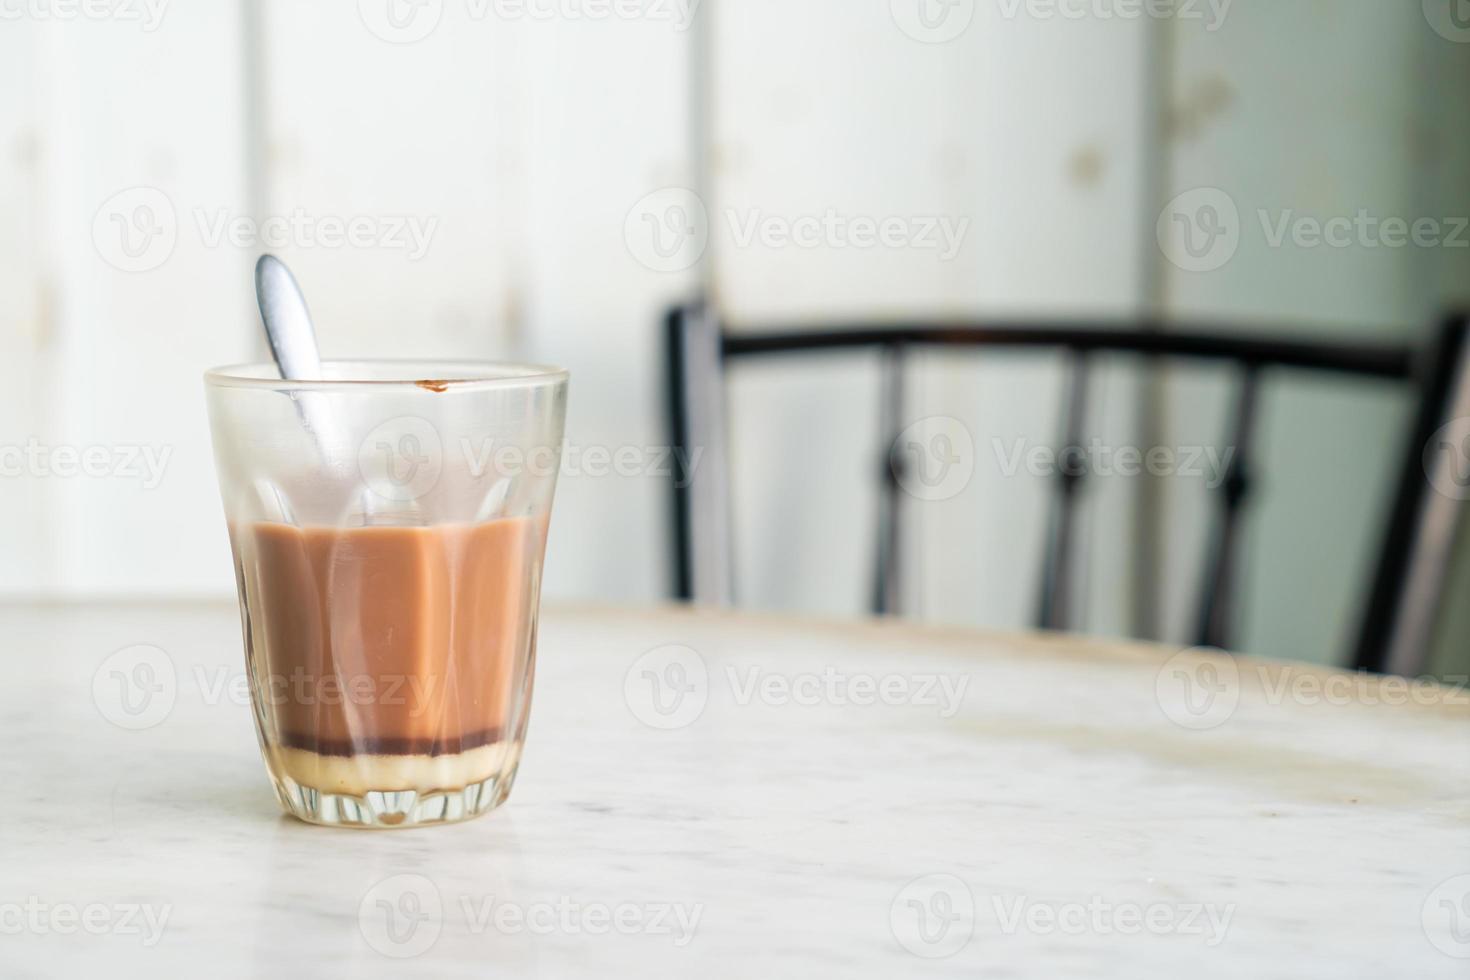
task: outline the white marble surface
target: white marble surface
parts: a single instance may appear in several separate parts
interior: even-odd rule
[[[545,617],[529,747],[508,806],[463,826],[379,833],[311,828],[279,815],[261,767],[242,690],[237,614],[227,605],[6,607],[0,767],[7,803],[0,825],[0,975],[12,976],[699,976],[1467,977],[1470,958],[1470,702],[1462,691],[1383,688],[1316,671],[1169,658],[1173,651],[884,626],[834,626],[706,614],[551,609]],[[157,653],[114,653],[138,643],[166,650],[146,709],[136,687],[126,714],[119,677]],[[652,709],[650,676],[669,678],[668,657],[682,658],[686,699],[667,716]],[[1214,701],[1184,703],[1188,678],[1213,686]],[[899,703],[863,704],[865,677]]]

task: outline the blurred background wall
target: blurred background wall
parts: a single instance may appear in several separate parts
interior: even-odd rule
[[[1178,0],[1167,19],[1142,0],[366,0],[352,3],[0,0],[0,444],[106,449],[106,474],[0,478],[0,590],[12,596],[229,595],[232,584],[198,377],[208,365],[264,358],[249,270],[261,250],[282,254],[306,286],[327,356],[519,358],[563,363],[573,371],[570,447],[637,447],[644,462],[633,476],[572,463],[562,479],[548,561],[546,596],[646,602],[667,594],[669,569],[657,319],[668,305],[707,290],[735,322],[845,315],[1048,313],[1290,319],[1305,328],[1391,337],[1421,334],[1447,305],[1470,301],[1470,237],[1452,219],[1470,214],[1470,14],[1450,0]],[[1407,400],[1363,386],[1300,384],[1265,389],[1262,462],[1269,471],[1250,518],[1241,647],[1274,656],[1330,661],[1345,649],[1398,458]],[[803,363],[742,371],[731,392],[739,594],[754,607],[859,613],[867,593],[877,466],[876,363],[854,358],[817,373]],[[1050,480],[1003,465],[1013,447],[1057,442],[1061,365],[1034,359],[922,361],[910,391],[912,416],[953,415],[975,436],[975,475],[960,495],[914,505],[912,614],[939,621],[1020,628],[1031,615]],[[1089,631],[1185,638],[1210,504],[1205,477],[1095,479],[1087,509],[1084,620]],[[1191,368],[1152,381],[1121,360],[1095,378],[1096,436],[1109,445],[1220,446],[1233,378]],[[1293,228],[1360,215],[1444,223],[1437,242],[1393,247],[1356,231],[1346,244],[1301,244]],[[1437,663],[1445,670],[1470,658],[1470,550],[1462,545]],[[801,243],[771,233],[807,217],[899,222],[893,244],[856,245],[846,230]],[[1169,237],[1182,219],[1212,245],[1200,257]],[[1143,530],[1157,543],[1139,564],[1131,542]]]

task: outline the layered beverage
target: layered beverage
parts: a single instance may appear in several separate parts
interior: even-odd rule
[[[205,376],[216,459],[234,559],[254,720],[270,780],[285,810],[309,822],[372,829],[466,820],[504,802],[517,772],[528,723],[542,562],[559,464],[566,403],[567,373],[555,368],[463,362],[358,362],[324,362],[321,380],[282,379],[271,364],[213,370]]]
[[[303,794],[316,793],[361,802],[370,794],[410,793],[448,808],[492,806],[508,792],[518,763],[526,723],[534,655],[538,578],[545,538],[544,519],[504,518],[475,524],[426,526],[300,527],[274,522],[232,528],[246,636],[247,657],[261,743],[278,790],[289,805]]]

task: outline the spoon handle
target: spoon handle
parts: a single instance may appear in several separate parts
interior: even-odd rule
[[[255,281],[259,308],[272,352],[284,378],[288,380],[322,380],[321,364],[312,323],[304,295],[288,267],[273,255],[266,254],[259,259],[255,271]]]
[[[265,254],[258,261],[254,272],[258,304],[270,347],[283,380],[317,381],[324,380],[312,322],[303,293],[288,267],[273,255]],[[301,421],[314,443],[324,465],[332,467],[337,439],[330,406],[319,394],[307,390],[290,393]]]

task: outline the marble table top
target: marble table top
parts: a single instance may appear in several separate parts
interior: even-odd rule
[[[507,806],[465,825],[376,833],[311,827],[279,815],[258,755],[245,691],[236,610],[224,604],[0,606],[7,683],[1,686],[0,975],[12,976],[213,977],[924,976],[991,977],[1465,977],[1470,974],[1470,698],[1464,690],[1072,638],[1005,636],[891,624],[836,624],[676,610],[549,609],[543,619],[533,720],[519,780]]]

